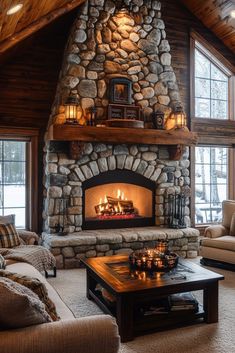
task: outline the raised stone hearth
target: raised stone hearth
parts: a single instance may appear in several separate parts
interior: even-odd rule
[[[55,256],[58,268],[70,268],[81,267],[81,258],[86,258],[100,256],[107,256],[124,253],[128,254],[133,250],[154,247],[158,240],[169,240],[169,249],[175,252],[182,257],[193,258],[197,256],[198,252],[198,243],[199,231],[192,228],[187,228],[179,230],[155,227],[139,227],[137,228],[129,228],[102,230],[91,230],[78,232],[65,236],[43,234],[43,245],[50,249]]]

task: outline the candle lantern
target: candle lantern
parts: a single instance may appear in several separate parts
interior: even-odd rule
[[[65,113],[66,123],[69,124],[76,124],[78,123],[77,118],[77,113],[79,102],[78,97],[75,95],[69,95],[64,104],[65,108]]]
[[[176,129],[181,129],[188,130],[187,125],[187,118],[182,106],[179,105],[175,107],[175,108],[171,113],[167,119],[166,122],[165,127],[167,130]]]
[[[176,129],[179,129],[187,127],[187,120],[186,115],[182,107],[181,106],[177,106],[174,112],[175,126]]]
[[[157,246],[156,244],[156,249],[159,253],[163,253],[163,254],[167,253],[168,249],[168,242],[166,241],[158,241]]]

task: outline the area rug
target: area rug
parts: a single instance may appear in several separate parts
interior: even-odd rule
[[[121,345],[120,353],[235,353],[235,272],[226,271],[209,267],[208,268],[225,276],[225,280],[219,282],[219,322],[215,324],[210,324],[202,323],[194,325],[137,337],[132,341]],[[71,270],[59,270],[56,278],[50,278],[49,281],[58,292],[62,298],[71,309],[76,317],[80,317],[92,315],[99,315],[103,312],[94,303],[86,298],[86,281],[84,269],[73,269]],[[196,293],[199,297],[202,293]]]

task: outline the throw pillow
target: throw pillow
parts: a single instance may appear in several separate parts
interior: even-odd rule
[[[5,269],[6,265],[6,262],[3,256],[0,254],[0,270],[3,269]]]
[[[230,230],[230,235],[235,236],[235,214],[234,212],[231,219]]]
[[[15,224],[15,215],[13,214],[9,214],[11,215],[0,216],[0,224],[10,224],[8,223],[12,224]]]
[[[3,248],[10,248],[15,247],[20,245],[21,243],[19,236],[13,224],[7,223],[9,224],[0,224],[0,247]]]
[[[0,328],[3,329],[19,328],[33,325],[40,324],[53,321],[45,310],[45,306],[38,298],[36,294],[26,287],[7,278],[1,278],[0,281]]]
[[[45,309],[50,316],[53,321],[57,321],[61,318],[57,314],[55,305],[48,296],[48,292],[46,287],[44,283],[43,283],[37,278],[10,272],[5,270],[0,270],[0,280],[1,278],[2,277],[7,278],[24,286],[28,288],[33,291],[44,304],[45,305]]]

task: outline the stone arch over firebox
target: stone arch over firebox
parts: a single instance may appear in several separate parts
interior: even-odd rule
[[[166,225],[166,221],[164,211],[164,196],[170,193],[179,192],[184,188],[189,188],[190,181],[189,176],[189,162],[188,158],[189,154],[188,148],[180,161],[175,161],[169,160],[168,150],[165,146],[137,145],[114,145],[102,143],[87,143],[84,145],[83,154],[78,160],[69,159],[67,154],[63,152],[58,145],[50,142],[47,148],[46,164],[47,162],[45,183],[46,189],[46,196],[44,206],[44,229],[49,233],[56,233],[56,226],[62,222],[66,223],[65,230],[71,233],[81,231],[82,223],[83,191],[83,183],[96,176],[104,176],[106,172],[121,170],[126,171],[130,171],[154,183],[155,187],[155,225]],[[61,211],[60,206],[62,199],[67,199],[68,201],[65,217]],[[187,204],[186,216],[190,225],[189,209]]]
[[[110,171],[104,172],[92,178],[86,180],[82,183],[83,195],[83,205],[82,210],[83,218],[83,222],[82,229],[117,228],[121,228],[140,226],[150,226],[155,225],[155,199],[156,183],[140,174],[137,173],[130,170],[124,170],[117,169]],[[120,185],[118,184],[123,183],[129,186],[134,185],[141,188],[138,190],[140,193],[145,189],[150,191],[148,199],[149,205],[151,204],[151,216],[145,217],[140,217],[132,219],[117,220],[113,220],[106,222],[100,222],[99,220],[91,221],[87,221],[86,218],[85,206],[87,201],[86,200],[86,191],[92,190],[93,191],[95,187],[103,187],[104,185],[111,184],[115,189],[115,185]],[[144,193],[145,197],[147,195]]]

